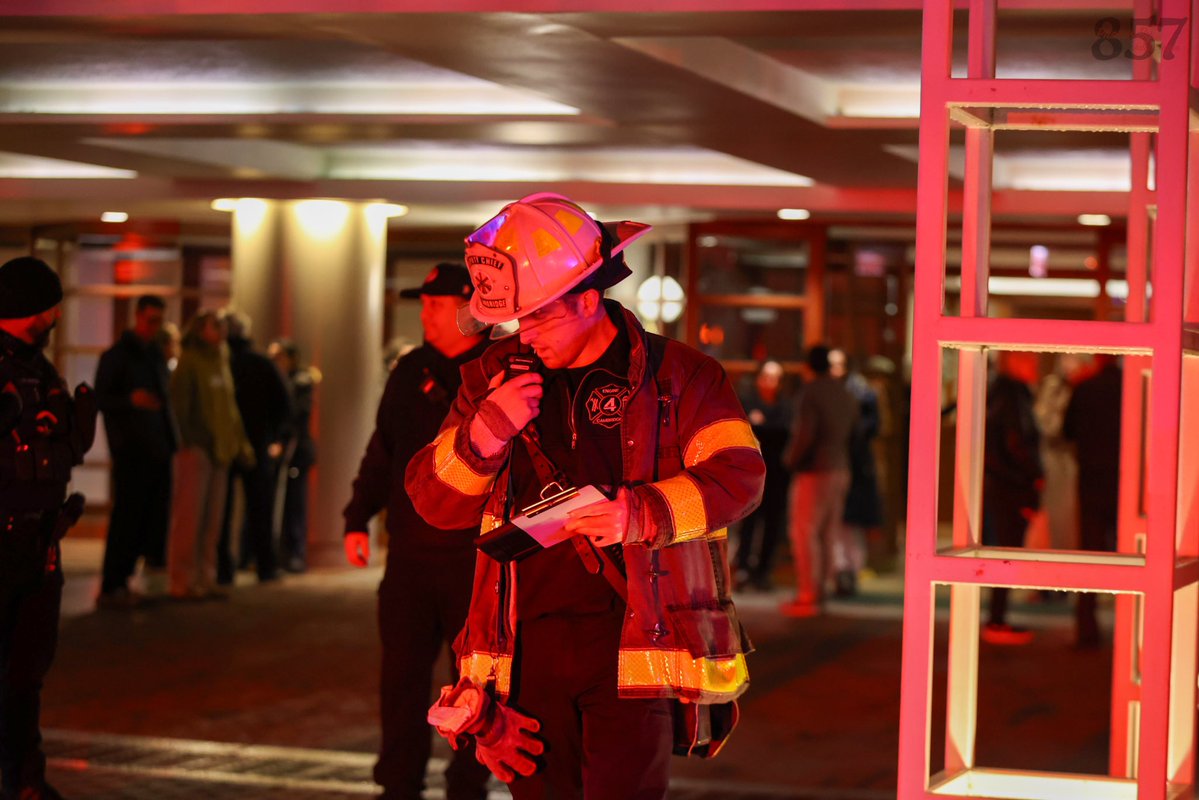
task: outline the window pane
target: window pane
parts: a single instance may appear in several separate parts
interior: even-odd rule
[[[808,242],[768,240],[722,235],[700,235],[697,241],[698,288],[701,294],[804,294],[810,255]]]
[[[768,358],[785,361],[799,360],[802,354],[803,313],[796,309],[745,308],[712,306],[702,307],[700,314],[699,346],[702,351],[718,359],[732,360],[737,359],[764,360]]]

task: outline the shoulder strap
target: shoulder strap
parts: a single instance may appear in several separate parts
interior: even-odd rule
[[[658,479],[664,474],[675,472],[681,461],[678,439],[677,408],[670,376],[661,373],[668,341],[663,337],[647,335],[645,340],[647,348],[647,373],[651,376],[658,403],[657,445],[654,478]]]

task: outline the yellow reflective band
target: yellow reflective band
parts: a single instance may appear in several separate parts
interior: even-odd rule
[[[706,538],[711,541],[722,540],[727,540],[728,536],[728,531],[727,527],[709,533]]]
[[[708,531],[706,512],[702,493],[693,479],[684,473],[650,485],[663,496],[670,510],[673,524],[674,535],[671,540],[675,543],[687,541],[703,537]]]
[[[495,682],[497,694],[508,695],[510,691],[512,656],[475,651],[459,660],[459,669],[461,676],[470,678],[474,683],[481,686],[491,681]]]
[[[434,471],[438,479],[461,494],[476,496],[487,494],[490,490],[494,481],[494,476],[479,475],[459,458],[454,449],[455,436],[458,430],[456,426],[447,429],[440,433],[435,440],[434,461]]]
[[[633,649],[619,652],[618,669],[618,687],[627,689],[650,688],[669,686],[690,699],[709,700],[731,699],[739,694],[748,680],[747,665],[743,654],[721,657],[710,657],[693,658],[687,650]]]
[[[692,467],[710,458],[723,449],[742,447],[760,451],[760,447],[749,423],[742,419],[727,419],[711,423],[700,429],[687,444],[684,455],[684,467]]]

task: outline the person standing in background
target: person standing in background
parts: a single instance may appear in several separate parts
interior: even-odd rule
[[[163,327],[165,304],[160,297],[146,295],[137,299],[134,326],[100,357],[95,380],[97,403],[103,416],[112,462],[113,501],[105,548],[102,583],[96,606],[103,608],[132,608],[140,603],[140,597],[127,586],[139,557],[144,555],[146,570],[161,573],[166,567],[167,533],[170,525],[171,461],[178,444],[177,426],[169,400],[169,372],[166,360],[157,342]]]
[[[822,613],[827,583],[834,573],[833,557],[838,538],[842,536],[844,507],[850,483],[849,445],[857,417],[856,401],[841,381],[831,375],[830,348],[818,344],[808,351],[807,365],[812,377],[800,390],[791,439],[783,462],[795,473],[791,486],[791,539],[796,575],[797,589],[795,598],[780,608],[785,615],[799,617],[815,616]]]
[[[296,573],[304,572],[307,567],[307,478],[309,470],[316,462],[316,444],[311,434],[310,425],[316,387],[323,377],[317,367],[302,367],[300,352],[296,343],[288,339],[276,339],[268,346],[268,354],[286,379],[291,398],[292,417],[289,426],[288,442],[281,460],[277,487],[275,520],[279,531],[279,548],[281,565],[286,571]]]
[[[882,503],[879,491],[873,442],[880,429],[879,402],[875,391],[861,374],[851,369],[845,352],[835,348],[830,354],[830,374],[843,380],[846,387],[857,402],[858,412],[849,443],[850,483],[846,497],[841,534],[834,541],[835,594],[840,597],[856,596],[859,573],[865,568],[867,559],[867,536],[877,531],[882,522]]]
[[[72,471],[93,443],[97,410],[94,393],[83,383],[72,393],[43,352],[61,315],[62,288],[58,276],[45,262],[31,257],[18,257],[0,265],[0,543],[0,796],[17,800],[61,800],[61,795],[45,781],[46,762],[40,730],[41,689],[56,652],[63,580],[59,542],[82,513],[85,501],[81,494],[66,495]]]
[[[363,457],[345,513],[345,552],[352,566],[366,567],[369,557],[368,522],[386,507],[389,538],[386,566],[378,597],[378,623],[382,646],[381,704],[382,740],[374,777],[387,800],[420,800],[431,747],[431,731],[425,720],[435,661],[465,625],[475,558],[475,530],[440,530],[418,515],[404,486],[405,469],[414,455],[433,440],[461,383],[460,367],[481,355],[488,341],[481,335],[464,336],[457,327],[458,312],[473,290],[467,269],[460,264],[442,263],[434,267],[421,286],[403,290],[400,297],[420,300],[424,344],[400,357],[391,372],[378,410],[376,426]],[[475,761],[473,747],[457,750],[446,772],[448,800],[481,800],[486,797],[487,769]]]
[[[218,553],[218,583],[232,584],[234,576],[234,548],[241,564],[253,558],[260,583],[278,579],[274,516],[277,481],[276,468],[282,456],[287,430],[292,418],[291,399],[284,376],[270,358],[254,350],[251,340],[251,319],[243,312],[227,310],[222,314],[226,325],[230,369],[238,408],[246,435],[253,450],[254,460],[246,465],[234,464],[230,476],[229,498],[235,482],[241,482],[244,500],[244,519],[236,519],[232,501],[226,504]],[[242,533],[240,547],[234,547],[238,528]]]
[[[999,350],[996,371],[987,389],[983,478],[983,544],[989,546],[1017,548],[1024,546],[1027,527],[1039,506],[1043,474],[1040,458],[1040,439],[1033,412],[1033,398],[1029,386],[1036,376],[1035,354]],[[993,587],[990,592],[989,616],[981,634],[983,640],[991,644],[1018,645],[1032,641],[1032,631],[1007,623],[1009,588]]]
[[[791,476],[782,462],[791,429],[793,407],[790,399],[780,395],[784,369],[777,361],[766,361],[760,368],[751,391],[742,396],[741,401],[760,446],[766,466],[766,478],[761,505],[740,523],[737,548],[734,559],[734,579],[738,587],[766,591],[772,588],[771,578],[777,544],[787,531],[787,490]]]
[[[1122,370],[1115,356],[1101,353],[1096,356],[1097,372],[1077,384],[1067,408],[1062,428],[1063,436],[1075,444],[1078,466],[1078,498],[1080,545],[1083,550],[1115,552],[1117,544],[1120,452],[1123,382]],[[1084,649],[1097,647],[1102,643],[1096,615],[1096,593],[1083,592],[1078,594],[1076,609],[1076,646]]]
[[[177,367],[171,377],[170,395],[180,431],[180,450],[175,454],[171,529],[168,546],[169,591],[172,598],[193,600],[225,595],[216,586],[216,552],[227,495],[228,471],[236,460],[244,465],[253,464],[254,453],[245,434],[236,402],[222,322],[217,311],[200,311],[188,325]]]

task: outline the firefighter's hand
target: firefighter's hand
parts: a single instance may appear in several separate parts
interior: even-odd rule
[[[629,520],[629,491],[622,487],[614,500],[600,502],[569,512],[569,518],[565,525],[565,530],[573,535],[583,535],[592,540],[597,547],[604,547],[623,542],[627,535]]]
[[[488,767],[495,776],[506,783],[511,783],[519,775],[529,777],[538,769],[534,758],[544,752],[544,743],[534,735],[540,728],[538,721],[500,703],[494,702],[494,713],[488,725],[476,734],[476,756],[479,762]]]
[[[344,546],[347,559],[350,564],[356,567],[363,568],[367,566],[370,558],[370,545],[369,534],[365,532],[348,532],[344,538]]]
[[[540,404],[543,393],[543,379],[540,374],[531,372],[519,375],[505,382],[503,373],[497,374],[492,380],[489,386],[492,390],[483,403],[471,423],[470,432],[471,443],[481,456],[490,457],[496,454],[540,413]]]

